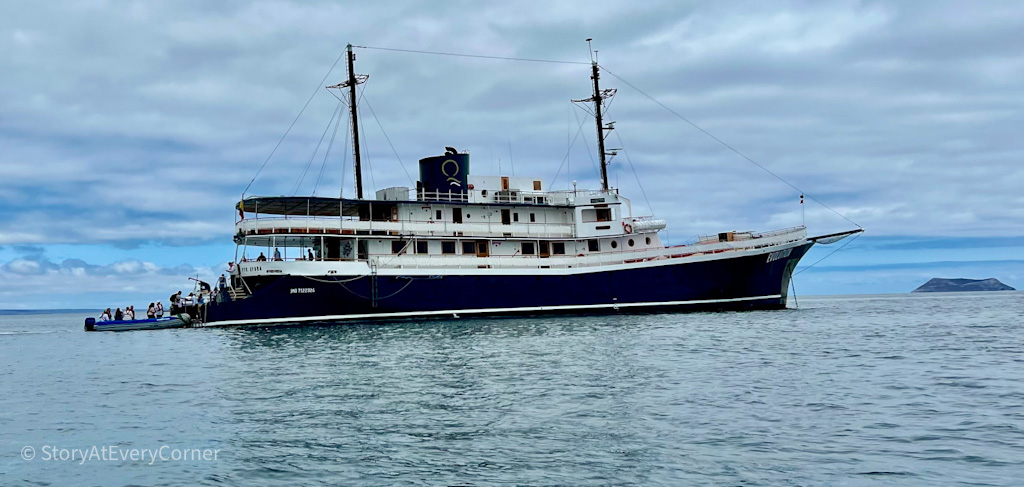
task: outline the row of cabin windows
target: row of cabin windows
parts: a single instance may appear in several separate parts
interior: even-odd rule
[[[512,213],[511,210],[501,210],[502,224],[509,224],[520,221],[519,213]],[[461,208],[452,208],[452,219],[453,223],[463,223],[463,214]],[[443,220],[443,215],[442,210],[435,210],[435,220]],[[529,213],[529,223],[536,223],[536,213]],[[610,221],[610,211],[609,209],[608,220],[600,220],[603,221]],[[470,214],[466,214],[466,218],[470,218]]]
[[[462,254],[466,255],[471,254],[485,255],[488,249],[486,242],[462,241]],[[540,242],[540,254],[545,255],[550,247],[550,255],[564,255],[566,251],[565,242]],[[392,242],[392,254],[406,253],[413,243],[406,241],[397,240]],[[441,254],[456,254],[456,241],[441,241]],[[536,244],[532,242],[521,242],[521,255],[536,255]],[[428,254],[428,241],[415,241],[415,249],[417,254]],[[588,239],[588,248],[589,252],[600,252],[600,239]],[[615,240],[610,240],[610,247],[615,250],[619,243]],[[635,241],[630,238],[627,242],[628,247],[635,247]],[[651,238],[646,236],[646,244],[651,245]]]
[[[466,255],[471,254],[485,254],[487,251],[486,242],[462,241],[462,254]],[[551,254],[560,255],[565,255],[565,242],[556,242],[552,243],[544,242],[539,245],[541,245],[542,255],[550,243]],[[392,254],[399,254],[406,253],[411,246],[411,242],[395,240],[391,242],[392,250]],[[441,254],[456,254],[456,241],[441,241]],[[522,255],[535,255],[535,244],[532,242],[522,242],[521,247]],[[416,254],[428,254],[428,241],[415,241]]]

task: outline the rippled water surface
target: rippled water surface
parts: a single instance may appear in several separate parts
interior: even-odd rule
[[[1024,293],[997,293],[800,298],[800,309],[771,312],[670,314],[487,319],[359,325],[84,333],[81,315],[0,316],[0,485],[162,484],[527,485],[1023,485],[1024,474]],[[113,446],[117,449],[218,449],[216,460],[44,460],[45,451]],[[22,457],[25,446],[34,449],[32,461]]]

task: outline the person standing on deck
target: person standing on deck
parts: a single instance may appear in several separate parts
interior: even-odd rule
[[[309,261],[313,261],[314,260],[314,256],[312,248],[308,249],[308,259]]]
[[[279,248],[275,247],[274,252],[274,261],[282,261],[281,253],[280,252]]]

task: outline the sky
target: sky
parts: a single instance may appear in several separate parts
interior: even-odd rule
[[[1024,290],[1024,79],[1024,5],[1020,2],[677,2],[266,2],[3,2],[0,11],[0,309],[85,308],[146,304],[190,287],[187,277],[214,279],[235,256],[232,205],[245,195],[354,195],[346,123],[330,123],[340,101],[322,87],[345,80],[345,67],[335,63],[349,42],[357,46],[356,72],[369,74],[360,102],[366,190],[415,185],[416,161],[451,146],[471,152],[471,173],[542,177],[548,188],[598,187],[592,119],[569,100],[590,96],[588,37],[603,68],[601,86],[618,89],[605,118],[617,122],[608,146],[622,149],[609,168],[611,184],[632,199],[634,215],[652,214],[669,222],[663,240],[674,245],[726,230],[768,230],[806,224],[811,235],[864,227],[867,232],[847,246],[818,246],[804,259],[794,282],[798,294],[906,293],[933,277],[990,278]],[[549,63],[412,53],[379,48],[563,61]],[[710,133],[762,167],[752,163],[704,133]]]

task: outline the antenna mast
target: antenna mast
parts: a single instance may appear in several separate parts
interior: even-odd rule
[[[588,103],[593,102],[594,108],[592,113],[595,118],[596,123],[602,187],[602,190],[607,192],[609,189],[608,177],[607,172],[608,160],[605,156],[613,156],[617,154],[615,151],[607,152],[605,148],[605,143],[606,131],[614,130],[614,122],[610,122],[606,125],[603,121],[603,114],[602,112],[604,100],[609,99],[616,93],[617,89],[609,89],[601,90],[599,86],[599,67],[596,55],[597,51],[590,49],[591,55],[591,60],[593,87],[593,94],[590,98],[577,100],[571,100],[575,103]],[[589,47],[593,38],[586,39]]]
[[[357,74],[354,73],[354,63],[355,57],[352,44],[348,44],[346,49],[347,53],[348,79],[347,81],[327,87],[329,89],[341,89],[348,88],[349,92],[349,105],[353,135],[354,168],[355,176],[355,186],[357,199],[363,199],[359,137],[356,86],[367,81],[369,75]]]

